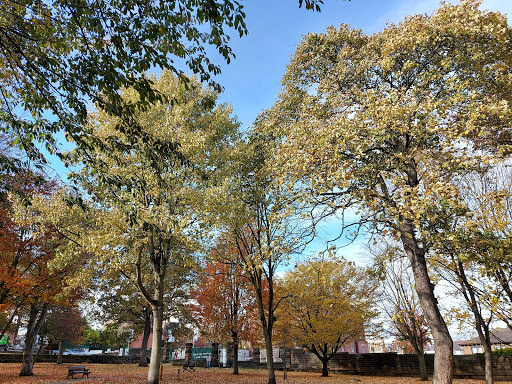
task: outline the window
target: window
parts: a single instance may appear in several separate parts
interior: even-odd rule
[[[471,349],[473,354],[482,353],[483,351],[482,347],[472,347]]]

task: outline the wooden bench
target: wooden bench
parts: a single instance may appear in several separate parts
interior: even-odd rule
[[[189,360],[187,361],[186,361],[183,367],[183,372],[188,371],[195,371],[196,363],[196,361],[194,360]]]
[[[68,373],[67,378],[72,377],[70,378],[74,378],[74,375],[77,374],[82,374],[82,378],[89,375],[89,370],[84,367],[86,366],[69,366],[68,369]]]

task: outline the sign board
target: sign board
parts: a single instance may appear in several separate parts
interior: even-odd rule
[[[192,350],[192,360],[205,360],[208,353],[211,357],[212,352],[212,348],[210,347],[203,347],[201,348],[197,347],[193,347]]]

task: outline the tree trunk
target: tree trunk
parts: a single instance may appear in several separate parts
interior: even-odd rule
[[[33,376],[34,354],[34,347],[36,342],[37,336],[46,316],[48,306],[47,302],[43,304],[39,313],[39,311],[37,303],[31,305],[29,319],[25,340],[25,344],[21,370],[19,376]]]
[[[483,345],[485,360],[485,380],[486,384],[493,384],[493,358],[492,351],[490,343],[487,342],[483,344]]]
[[[478,300],[475,289],[466,276],[464,265],[461,261],[458,261],[458,267],[456,273],[458,279],[461,285],[461,290],[474,315],[476,330],[484,350],[485,360],[485,376],[486,384],[493,384],[493,360],[489,327],[489,323],[484,320],[478,306]]]
[[[268,384],[276,384],[275,370],[274,365],[273,359],[273,355],[272,338],[267,329],[264,329],[265,342],[266,348],[267,363],[268,379]]]
[[[328,377],[329,373],[328,368],[328,363],[332,357],[334,355],[329,353],[328,352],[328,347],[326,343],[322,345],[318,344],[318,345],[313,344],[310,346],[305,345],[306,348],[311,352],[321,361],[322,365],[322,377]]]
[[[153,333],[151,354],[147,383],[150,384],[159,384],[159,372],[162,356],[162,349],[161,344],[163,332],[163,305],[162,304],[153,307]]]
[[[163,242],[159,237],[157,242],[159,249],[155,248],[155,239],[151,233],[148,240],[148,247],[147,251],[152,264],[152,269],[154,290],[152,297],[145,287],[142,278],[142,256],[144,252],[144,245],[139,248],[138,256],[136,265],[137,285],[139,290],[151,307],[153,318],[153,333],[150,363],[148,371],[147,384],[159,384],[160,365],[162,358],[163,318],[163,308],[164,310],[163,297],[168,257],[171,254],[170,249],[170,241]]]
[[[418,358],[419,362],[420,374],[420,380],[423,381],[427,381],[428,379],[428,377],[426,367],[425,357],[424,353],[417,353]]]
[[[441,314],[438,305],[437,300],[434,294],[434,287],[428,274],[424,250],[418,246],[415,236],[415,231],[414,226],[410,221],[405,220],[401,228],[401,240],[405,251],[410,261],[413,272],[415,284],[415,288],[427,322],[431,329],[435,348],[435,356],[434,365],[433,384],[451,384],[453,375],[453,343],[447,327]]]
[[[140,355],[139,366],[143,367],[147,367],[148,366],[147,361],[147,349],[148,341],[151,330],[151,313],[149,309],[145,307],[144,311],[144,315],[145,321],[143,335],[141,350]]]
[[[233,372],[234,376],[239,374],[238,360],[238,354],[239,344],[237,331],[232,333],[233,345]]]
[[[275,369],[273,360],[272,341],[273,326],[275,318],[274,319],[273,292],[272,279],[268,277],[268,301],[264,306],[263,299],[263,294],[264,290],[262,284],[261,273],[252,277],[252,282],[255,289],[257,300],[260,320],[262,327],[265,341],[267,360],[268,384],[276,384]],[[268,307],[266,307],[267,311],[265,311],[265,305]],[[268,315],[268,322],[267,319],[267,313]]]
[[[64,341],[60,340],[58,342],[58,351],[57,364],[62,364],[63,356],[62,358],[64,349],[63,346],[63,342]]]
[[[328,365],[328,361],[330,361],[326,358],[322,358],[324,359],[321,359],[322,363],[322,377],[327,377],[329,376]]]

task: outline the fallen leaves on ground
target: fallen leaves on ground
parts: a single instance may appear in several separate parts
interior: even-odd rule
[[[19,377],[20,364],[0,364],[0,383],[11,384],[62,384],[81,383],[85,382],[89,384],[146,384],[147,369],[134,364],[83,364],[91,371],[89,379],[66,379],[68,366],[77,364],[65,364],[59,365],[51,363],[36,363],[34,369],[34,375],[29,377]],[[209,369],[200,368],[192,372],[179,372],[179,367],[166,364],[163,369],[163,375],[162,384],[176,383],[181,384],[267,384],[267,372],[263,370],[241,370],[239,375],[233,375],[229,369]],[[299,372],[288,372],[287,380],[283,380],[283,372],[276,371],[277,382],[281,384],[420,384],[419,379],[407,377],[383,377],[334,374],[326,378],[322,378],[319,373]],[[453,384],[484,384],[484,380],[456,379]],[[499,384],[512,384],[512,381],[503,381]]]

